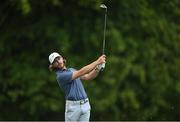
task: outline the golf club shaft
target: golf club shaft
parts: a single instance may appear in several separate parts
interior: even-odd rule
[[[105,16],[104,29],[103,42],[103,47],[102,54],[105,54],[105,49],[106,37],[106,25],[107,13],[107,7],[105,11]]]
[[[104,23],[104,30],[103,41],[103,45],[102,54],[105,54],[105,50],[106,36],[106,26],[107,12],[107,6],[105,9],[105,16],[104,20],[105,18]],[[101,71],[103,71],[105,67],[105,62],[104,64],[103,62]]]

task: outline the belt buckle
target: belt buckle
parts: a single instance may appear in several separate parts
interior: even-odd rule
[[[80,105],[84,104],[89,101],[87,100],[82,100],[81,102],[80,100]]]

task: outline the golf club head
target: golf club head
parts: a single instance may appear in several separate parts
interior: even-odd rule
[[[103,8],[107,9],[107,6],[105,4],[101,4],[100,7]]]

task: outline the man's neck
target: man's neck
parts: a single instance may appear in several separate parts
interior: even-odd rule
[[[62,70],[66,70],[68,68],[65,66],[62,68],[58,68]]]

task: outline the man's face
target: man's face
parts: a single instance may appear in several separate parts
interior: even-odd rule
[[[59,56],[60,57],[56,57],[53,62],[53,66],[59,68],[63,68],[65,64],[64,63],[63,58]]]

